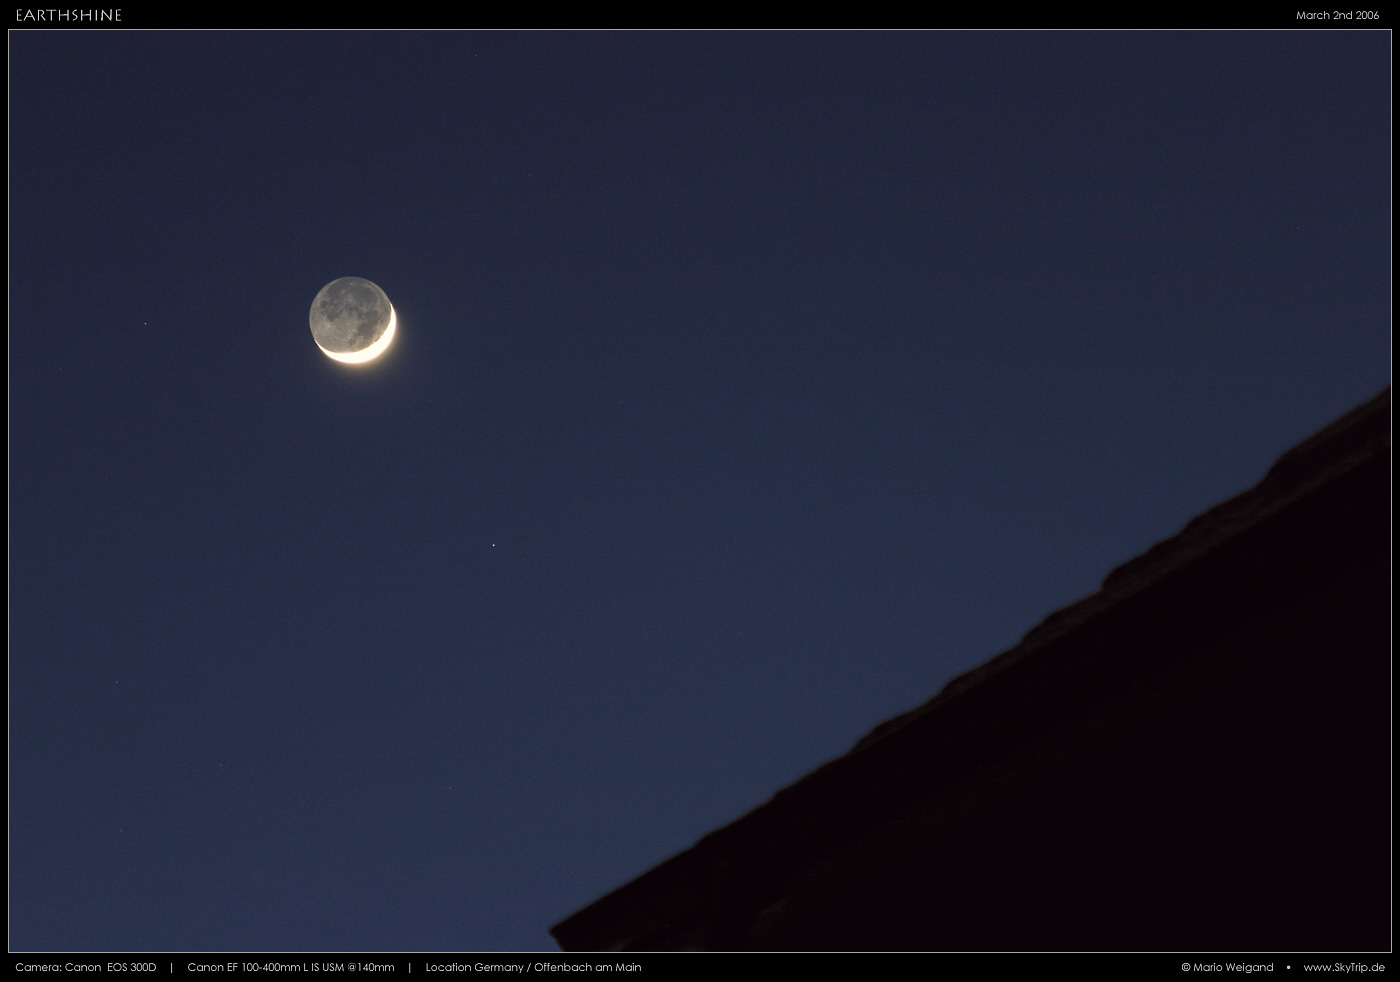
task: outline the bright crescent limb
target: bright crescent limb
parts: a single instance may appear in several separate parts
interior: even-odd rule
[[[380,338],[365,348],[354,352],[332,352],[326,349],[317,342],[317,346],[329,357],[343,363],[358,364],[370,361],[382,354],[388,347],[394,336],[396,328],[396,313],[391,305],[391,316],[389,324]]]

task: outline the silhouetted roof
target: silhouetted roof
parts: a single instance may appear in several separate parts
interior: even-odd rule
[[[1309,890],[1351,889],[1352,899],[1317,903],[1375,904],[1375,883],[1328,880],[1331,863],[1372,864],[1388,897],[1388,838],[1376,841],[1375,809],[1388,833],[1388,764],[1389,388],[1282,455],[1259,484],[1194,518],[1178,533],[1110,572],[1098,592],[1048,616],[1011,649],[950,681],[926,703],[879,725],[847,752],[775,794],[772,799],[556,925],[551,931],[565,950],[779,947],[783,948],[958,947],[1060,948],[1048,927],[1021,930],[1011,914],[1000,935],[973,925],[950,935],[907,912],[910,905],[930,905],[937,925],[958,923],[954,898],[927,899],[976,879],[951,856],[961,841],[995,868],[995,836],[1021,837],[1029,827],[1025,813],[1063,787],[1092,788],[1119,743],[1152,764],[1128,765],[1123,794],[1134,796],[1139,833],[1192,821],[1182,805],[1161,803],[1148,788],[1162,775],[1206,788],[1237,786],[1243,798],[1217,821],[1285,830],[1291,835],[1362,836],[1324,863],[1304,857]],[[1274,820],[1264,802],[1282,780],[1334,774],[1364,783],[1365,810],[1353,818],[1341,802]],[[1374,918],[1366,907],[1299,920],[1269,915],[1283,933],[1326,921],[1326,937],[1297,939],[1303,949],[1363,949],[1390,920],[1385,902]],[[1192,848],[1219,863],[1238,850],[1262,892],[1239,903],[1269,906],[1278,889],[1241,840],[1208,826]],[[1095,838],[1080,821],[1041,816],[1049,841],[1071,843],[1093,882],[1118,882],[1096,865]],[[1098,943],[1087,933],[1068,948],[1177,948],[1168,929],[1177,903],[1152,914],[1161,930],[1134,936],[1127,927]],[[1181,949],[1230,937],[1183,912]],[[1005,868],[1012,883],[1042,875],[1040,852],[1028,852]],[[1266,926],[1251,926],[1250,939],[1223,948],[1277,947]],[[1269,707],[1314,697],[1317,711],[1303,715]],[[1260,741],[1295,759],[1276,762],[1254,745]],[[898,869],[906,853],[924,891]],[[967,791],[991,781],[1017,785],[1013,790]],[[1255,692],[1263,702],[1238,711],[1220,705],[1250,700]],[[1167,876],[1149,858],[1143,877]],[[1378,724],[1375,717],[1377,686],[1386,690]],[[1332,761],[1311,762],[1311,748]]]

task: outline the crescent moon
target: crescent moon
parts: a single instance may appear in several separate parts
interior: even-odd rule
[[[373,360],[384,352],[389,346],[394,336],[396,328],[396,312],[390,304],[390,321],[380,338],[360,351],[350,352],[333,352],[328,350],[317,341],[315,342],[322,352],[334,360],[349,364],[360,364]]]

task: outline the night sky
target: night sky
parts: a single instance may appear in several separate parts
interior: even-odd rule
[[[547,927],[751,808],[1021,635],[1197,513],[1256,482],[1279,453],[1386,385],[1389,377],[1390,37],[1386,32],[1258,33],[376,33],[17,32],[10,34],[10,926],[12,950],[554,950]],[[343,275],[370,278],[394,301],[399,332],[386,356],[361,368],[333,363],[312,343],[307,314],[318,289]]]

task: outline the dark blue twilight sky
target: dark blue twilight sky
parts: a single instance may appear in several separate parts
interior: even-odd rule
[[[414,950],[553,949],[547,926],[752,807],[1095,587],[1108,570],[1260,477],[1278,453],[1387,384],[1389,373],[1389,37],[1387,33],[10,33],[10,942],[15,949]],[[347,274],[375,280],[396,304],[400,335],[384,359],[357,370],[331,362],[313,344],[306,318],[317,290]]]

